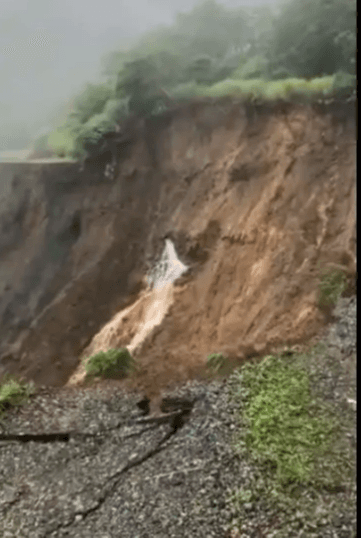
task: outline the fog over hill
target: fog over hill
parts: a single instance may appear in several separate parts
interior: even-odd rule
[[[100,2],[90,2],[86,0],[0,0],[0,150],[22,149],[45,128],[53,125],[61,115],[68,100],[88,81],[96,81],[100,76],[101,59],[106,53],[129,45],[144,32],[162,24],[170,24],[177,13],[189,11],[199,2],[195,0],[106,0]],[[273,3],[272,0],[224,0],[220,2],[230,7]]]

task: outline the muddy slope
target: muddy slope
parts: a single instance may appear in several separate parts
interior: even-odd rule
[[[144,388],[159,388],[185,380],[203,368],[207,354],[222,350],[237,360],[269,350],[286,342],[305,341],[318,331],[326,319],[316,306],[319,269],[333,262],[344,267],[351,279],[355,273],[355,164],[356,160],[354,108],[351,104],[308,105],[246,105],[227,100],[189,105],[133,129],[131,143],[121,150],[115,180],[104,178],[105,163],[95,162],[80,175],[75,164],[0,164],[0,177],[8,187],[1,202],[0,295],[0,364],[9,371],[19,372],[39,383],[62,384],[70,377],[84,349],[96,349],[96,334],[104,347],[129,344],[147,315],[144,303],[150,290],[141,292],[147,267],[161,253],[164,236],[172,237],[181,259],[192,268],[173,288],[163,320],[144,341],[136,353],[141,367],[136,383]],[[108,335],[101,330],[117,314],[119,322]],[[121,316],[122,308],[133,302],[133,316]]]

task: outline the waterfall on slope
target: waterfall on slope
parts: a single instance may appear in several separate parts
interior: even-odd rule
[[[185,272],[187,271],[188,267],[179,260],[176,253],[174,245],[170,239],[165,239],[165,246],[161,257],[154,269],[150,274],[148,278],[149,283],[152,285],[153,289],[159,289],[169,283],[173,282]]]
[[[148,280],[152,288],[152,299],[145,313],[143,321],[128,347],[131,352],[149,335],[153,328],[160,324],[164,318],[172,301],[173,282],[183,274],[188,268],[178,258],[173,244],[170,239],[166,239],[164,249],[161,257],[154,269],[149,275]]]

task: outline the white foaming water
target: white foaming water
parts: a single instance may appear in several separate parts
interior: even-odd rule
[[[154,289],[159,289],[169,283],[173,282],[185,272],[187,271],[188,267],[179,260],[173,243],[170,239],[165,239],[165,246],[160,260],[148,278],[149,283],[153,286]]]
[[[166,239],[164,249],[161,258],[153,270],[148,277],[148,282],[152,289],[145,291],[143,296],[140,297],[137,302],[123,311],[118,313],[117,317],[105,326],[99,334],[95,337],[98,341],[92,351],[92,354],[101,350],[105,350],[109,348],[109,335],[114,334],[114,331],[121,330],[122,324],[126,316],[131,316],[135,308],[138,312],[133,322],[138,324],[136,332],[127,347],[132,354],[144,341],[150,334],[155,327],[161,324],[167,313],[173,301],[174,281],[187,271],[188,267],[181,262],[178,258],[172,240]],[[80,365],[67,384],[72,385],[80,383],[84,380],[85,376],[84,366]]]
[[[183,274],[188,268],[178,259],[172,240],[166,239],[165,243],[165,247],[160,260],[147,279],[152,288],[151,295],[151,300],[144,314],[142,322],[128,347],[129,351],[132,352],[140,345],[156,326],[162,322],[173,300],[173,282]]]

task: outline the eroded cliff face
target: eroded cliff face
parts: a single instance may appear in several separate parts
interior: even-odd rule
[[[19,373],[42,384],[64,384],[74,372],[80,357],[101,349],[130,344],[144,325],[149,308],[154,308],[154,291],[144,287],[146,271],[162,251],[165,236],[172,238],[181,259],[191,270],[166,290],[157,326],[137,342],[138,375],[127,383],[152,392],[198,374],[204,367],[208,353],[221,351],[237,361],[268,352],[281,345],[308,341],[327,320],[317,306],[319,270],[330,264],[342,265],[352,281],[355,274],[356,213],[355,209],[356,163],[354,106],[343,103],[316,106],[276,104],[272,106],[246,105],[226,100],[188,105],[133,128],[132,141],[120,154],[115,179],[104,178],[104,162],[94,162],[81,174],[76,163],[0,165],[0,181],[8,186],[1,203],[0,270],[0,363],[7,371]]]

